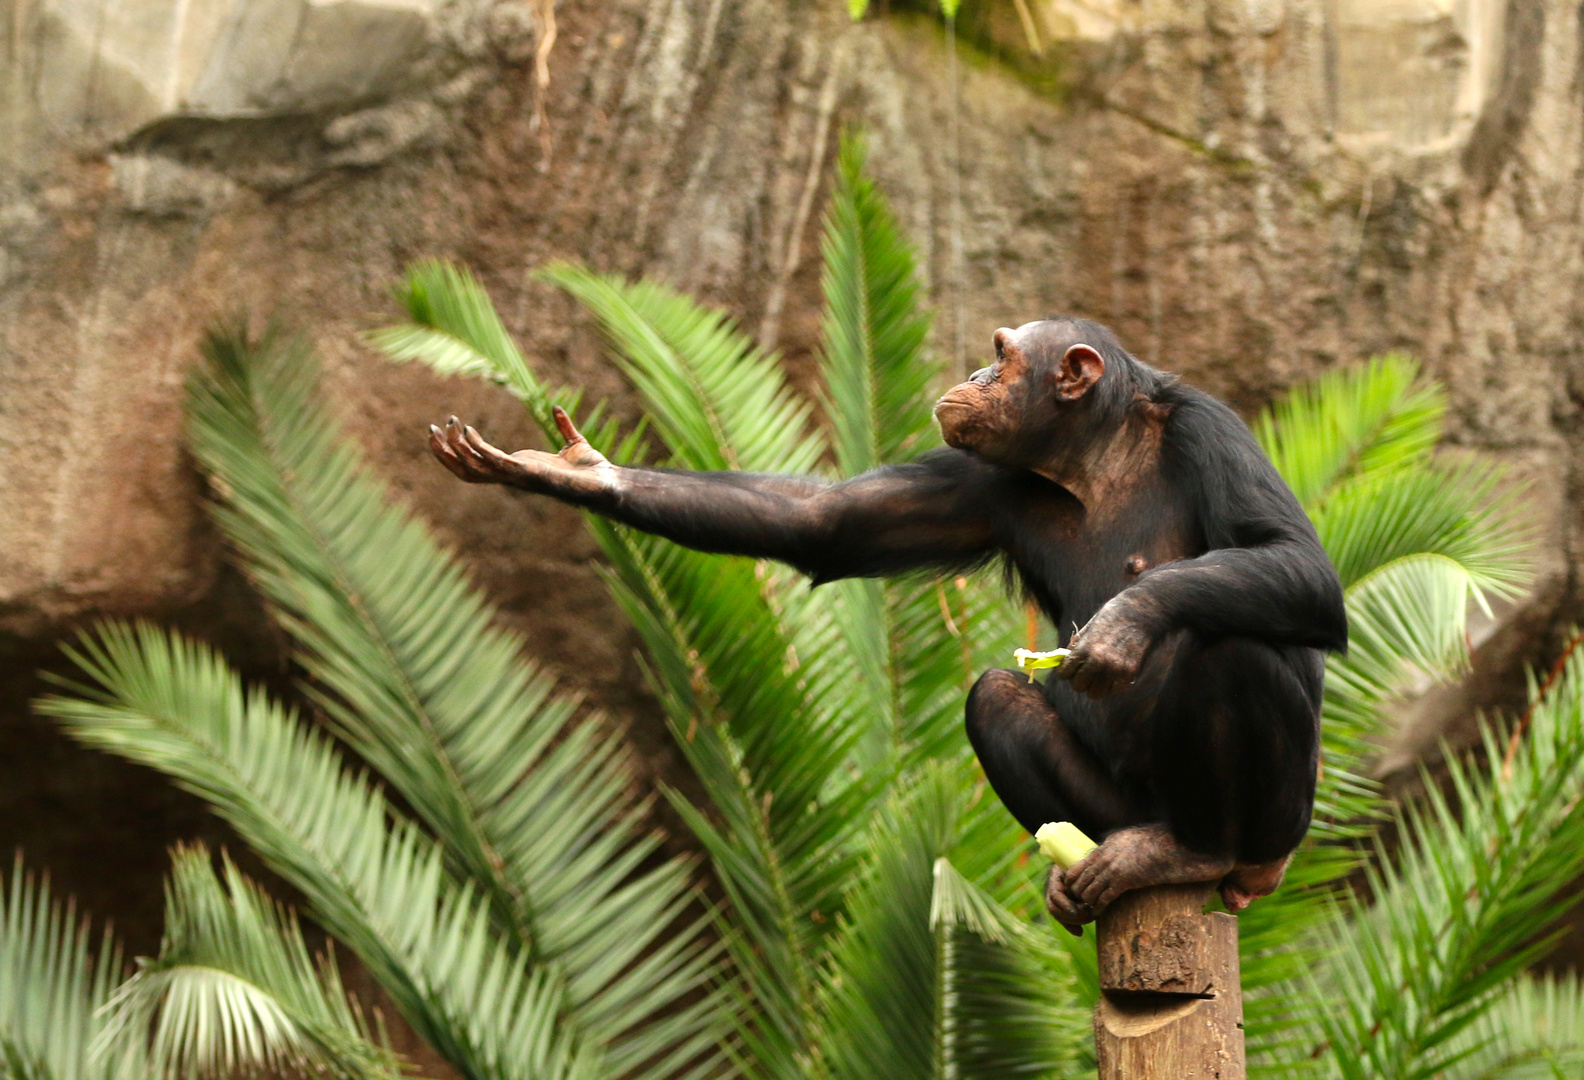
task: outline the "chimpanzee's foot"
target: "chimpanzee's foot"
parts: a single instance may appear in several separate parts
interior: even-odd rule
[[[1281,884],[1287,867],[1291,859],[1289,855],[1279,860],[1262,864],[1238,864],[1222,881],[1219,888],[1227,910],[1235,914],[1247,908],[1253,900],[1270,894]]]
[[[1112,832],[1099,847],[1068,869],[1063,879],[1064,891],[1087,908],[1091,919],[1125,891],[1155,885],[1221,881],[1233,868],[1233,859],[1206,855],[1190,851],[1177,842],[1164,825],[1145,825]]]

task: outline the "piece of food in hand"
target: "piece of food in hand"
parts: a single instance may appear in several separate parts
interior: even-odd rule
[[[1029,680],[1033,682],[1033,671],[1043,669],[1052,669],[1060,666],[1071,650],[1064,648],[1059,648],[1051,651],[1043,652],[1020,648],[1015,650],[1015,657],[1018,668],[1029,672]]]
[[[1042,825],[1034,835],[1041,852],[1065,872],[1099,845],[1070,822],[1054,822]]]

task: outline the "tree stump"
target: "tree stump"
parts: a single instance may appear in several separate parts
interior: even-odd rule
[[[1097,923],[1099,978],[1102,996],[1094,1021],[1100,1080],[1245,1080],[1246,1072],[1236,917],[1225,913],[1202,913],[1210,885],[1153,887],[1126,893],[1102,913]]]

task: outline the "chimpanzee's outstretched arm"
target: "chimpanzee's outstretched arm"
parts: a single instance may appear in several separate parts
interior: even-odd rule
[[[822,581],[850,576],[877,576],[923,566],[969,564],[989,554],[993,541],[985,496],[994,469],[958,451],[946,451],[909,465],[886,467],[837,484],[795,477],[719,472],[686,472],[615,466],[591,447],[558,408],[555,418],[568,444],[558,455],[527,450],[507,455],[453,419],[444,431],[431,427],[431,450],[453,473],[470,482],[497,482],[548,495],[699,550],[780,559]]]

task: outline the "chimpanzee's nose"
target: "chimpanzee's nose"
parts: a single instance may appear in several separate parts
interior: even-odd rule
[[[991,381],[992,367],[985,367],[978,370],[968,377],[970,382],[984,384]]]

